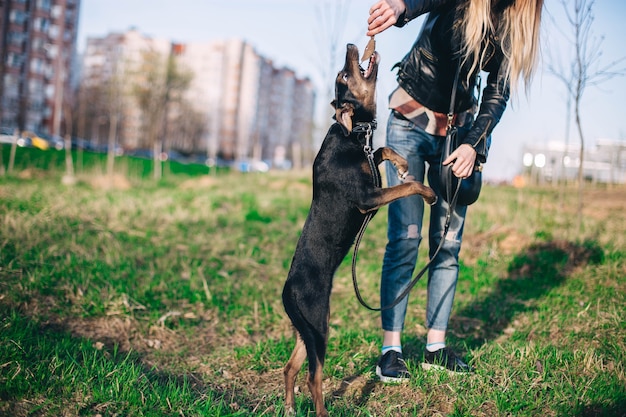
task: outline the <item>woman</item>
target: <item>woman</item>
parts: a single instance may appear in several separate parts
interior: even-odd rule
[[[429,247],[431,258],[441,241],[448,205],[441,196],[435,176],[441,164],[452,164],[452,172],[461,179],[470,176],[476,162],[486,163],[492,131],[504,112],[511,91],[515,91],[521,80],[528,86],[536,64],[539,46],[539,28],[544,0],[379,0],[370,9],[367,36],[375,36],[393,25],[400,27],[419,16],[428,13],[421,32],[408,54],[398,65],[398,87],[390,96],[391,113],[387,128],[387,145],[408,159],[410,172],[418,181],[424,181],[425,175],[440,197],[430,212]],[[446,346],[445,338],[458,276],[458,260],[467,206],[457,205],[451,215],[451,222],[442,247],[429,268],[426,314],[427,340],[422,368],[445,369],[454,372],[471,372],[471,367]],[[383,262],[381,282],[381,306],[391,304],[410,281],[415,268],[421,236],[424,205],[422,198],[410,197],[391,203],[388,213],[388,241]],[[404,300],[395,307],[381,313],[383,336],[382,356],[377,365],[377,374],[383,382],[404,382],[410,377],[402,356],[401,338],[408,300]],[[459,147],[444,161],[440,159],[454,80],[460,66],[455,102],[454,124],[469,127],[469,132]],[[478,74],[482,71],[488,74],[480,103],[475,96]],[[389,166],[387,178],[389,185],[395,185],[399,179]]]

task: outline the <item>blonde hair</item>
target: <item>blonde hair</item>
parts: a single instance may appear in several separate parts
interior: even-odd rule
[[[475,72],[476,68],[481,68],[485,61],[487,49],[485,40],[492,34],[498,39],[505,58],[504,65],[500,70],[500,76],[504,81],[509,83],[512,91],[516,91],[520,80],[524,81],[526,89],[528,89],[537,64],[540,46],[539,35],[543,0],[467,0],[461,4],[461,18],[459,30],[463,40],[461,49],[463,61],[471,64],[470,74]],[[497,1],[508,3],[500,6]],[[494,14],[494,8],[499,11]]]

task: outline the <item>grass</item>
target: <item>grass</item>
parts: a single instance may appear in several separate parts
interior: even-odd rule
[[[60,185],[61,166],[35,153],[26,158],[35,169],[18,164],[14,176],[0,177],[0,416],[274,416],[283,412],[282,369],[293,348],[293,336],[279,296],[310,201],[310,173],[274,173],[255,175],[169,172],[158,185],[132,167],[132,159],[118,160],[127,181],[123,187],[101,187],[97,179],[102,161],[90,162],[74,187]],[[388,386],[378,383],[373,372],[380,348],[379,316],[358,305],[352,286],[349,259],[338,270],[332,295],[331,328],[324,383],[326,404],[332,416],[626,416],[626,324],[626,228],[624,188],[587,187],[583,228],[577,226],[575,191],[569,191],[561,202],[558,190],[549,188],[521,189],[485,185],[480,201],[469,209],[457,295],[449,332],[449,343],[478,369],[474,375],[461,378],[421,371],[419,363],[425,340],[425,281],[412,290],[403,347],[414,377],[408,385]],[[379,274],[385,239],[386,212],[383,208],[370,224],[359,253],[358,270],[362,294],[371,305],[378,302]],[[297,409],[299,417],[314,414],[303,371],[298,381]],[[420,266],[424,263],[426,244],[421,248]]]

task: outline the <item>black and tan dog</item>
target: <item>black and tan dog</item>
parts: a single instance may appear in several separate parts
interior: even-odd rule
[[[387,188],[376,187],[373,175],[380,179],[377,167],[383,160],[389,160],[394,164],[402,178],[406,177],[408,166],[405,160],[389,148],[380,148],[374,152],[375,172],[371,169],[364,149],[366,130],[355,126],[365,126],[375,121],[376,109],[375,89],[380,55],[374,53],[370,59],[367,70],[363,71],[359,64],[359,54],[356,46],[348,44],[345,65],[338,75],[336,81],[336,97],[332,104],[336,111],[335,118],[337,122],[330,127],[313,165],[313,197],[310,210],[297,245],[283,293],[284,307],[296,330],[296,345],[284,370],[286,394],[285,407],[287,414],[294,414],[294,388],[297,375],[306,357],[309,370],[307,383],[312,396],[317,416],[327,416],[322,393],[322,371],[327,344],[331,289],[334,273],[350,249],[367,213],[374,212],[380,207],[402,197],[418,194],[431,204],[437,199],[432,189],[418,182],[408,181],[396,186]]]

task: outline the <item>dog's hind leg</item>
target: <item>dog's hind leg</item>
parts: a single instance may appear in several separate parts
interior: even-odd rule
[[[285,389],[286,389],[285,396],[285,415],[295,415],[295,401],[294,397],[295,393],[295,381],[303,363],[307,355],[306,348],[303,340],[298,331],[296,329],[296,343],[291,355],[291,356],[284,369]]]
[[[316,417],[328,417],[328,413],[324,405],[323,390],[323,369],[328,339],[328,325],[330,317],[330,307],[327,305],[317,312],[326,311],[325,320],[318,316],[318,322],[321,326],[312,331],[313,339],[307,343],[313,342],[314,346],[309,346],[307,352],[309,364],[309,372],[307,384],[312,397],[316,413]]]
[[[322,389],[323,373],[323,363],[318,360],[317,359],[314,373],[309,373],[308,380],[308,387],[311,393],[315,408],[316,412],[316,417],[328,417],[328,413],[324,405],[323,393]]]

